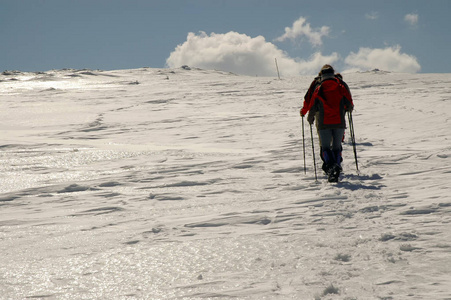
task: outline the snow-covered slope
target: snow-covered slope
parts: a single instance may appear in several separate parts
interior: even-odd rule
[[[315,182],[309,125],[305,124],[307,174],[304,173],[300,108],[302,98],[312,78],[302,77],[277,79],[239,76],[223,72],[192,69],[143,69],[115,71],[62,70],[39,73],[4,72],[0,77],[0,252],[0,293],[3,299],[43,298],[50,299],[439,299],[451,299],[451,233],[450,164],[451,74],[398,74],[379,72],[344,74],[352,92],[356,108],[353,114],[360,172],[356,170],[348,131],[344,151],[344,174],[339,184],[328,184],[321,173],[317,156],[319,182]]]

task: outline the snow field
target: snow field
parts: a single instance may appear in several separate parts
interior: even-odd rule
[[[315,183],[309,127],[305,124],[307,171],[304,175],[300,109],[301,100],[312,78],[302,77],[277,79],[239,76],[224,72],[193,69],[143,69],[117,71],[61,70],[36,74],[15,72],[0,76],[1,104],[0,188],[1,226],[0,293],[7,299],[39,298],[56,299],[435,299],[450,299],[450,214],[449,159],[451,151],[449,136],[451,77],[447,74],[399,74],[380,72],[344,74],[353,94],[356,108],[353,112],[360,171],[356,173],[352,148],[348,140],[344,145],[344,172],[341,183],[329,185],[321,173],[315,132],[315,146],[319,182]]]

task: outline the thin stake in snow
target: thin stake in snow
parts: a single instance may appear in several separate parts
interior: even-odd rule
[[[275,63],[278,76],[279,81],[280,79],[280,75],[278,66],[276,57],[275,59]]]

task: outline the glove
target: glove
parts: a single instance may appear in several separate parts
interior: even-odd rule
[[[307,120],[311,126],[313,124],[315,119],[314,114],[309,114],[307,118]]]
[[[307,108],[306,110],[303,106],[303,108],[301,108],[300,112],[300,116],[303,117],[306,115],[307,111]]]

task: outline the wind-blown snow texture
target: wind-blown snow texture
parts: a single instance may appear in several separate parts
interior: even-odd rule
[[[357,174],[351,145],[346,141],[344,148],[344,173],[341,184],[329,184],[321,173],[315,184],[309,129],[306,123],[307,175],[303,171],[301,120],[298,113],[303,95],[312,78],[302,77],[277,79],[239,76],[223,72],[194,69],[143,69],[115,71],[63,70],[40,73],[4,72],[0,77],[0,129],[2,139],[0,149],[0,293],[2,299],[44,298],[53,299],[451,299],[451,211],[450,164],[451,74],[398,74],[379,72],[346,74],[345,78],[352,91],[356,107],[353,117],[361,172]]]

